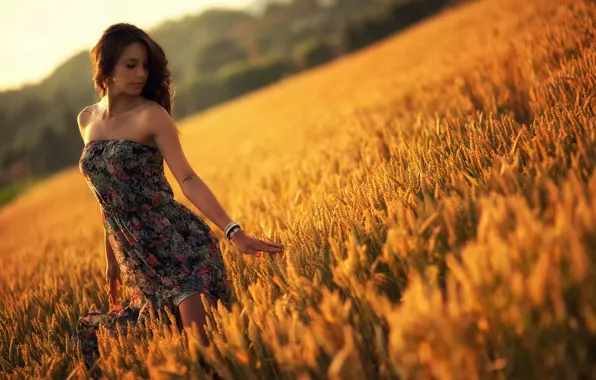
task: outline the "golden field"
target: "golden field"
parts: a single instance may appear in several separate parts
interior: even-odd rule
[[[287,244],[285,258],[242,256],[222,238],[221,245],[237,301],[229,314],[223,308],[210,315],[210,349],[191,341],[189,351],[180,337],[155,321],[151,338],[143,330],[121,338],[101,337],[101,368],[108,378],[206,379],[196,364],[200,354],[226,379],[561,379],[596,378],[596,45],[596,3],[586,0],[484,0],[456,7],[367,49],[180,122],[183,148],[197,173],[207,182],[232,218],[240,222],[249,234]],[[104,271],[103,236],[99,208],[76,166],[50,178],[0,210],[0,376],[7,378],[87,378],[82,360],[69,338],[77,318],[93,305],[108,310]],[[168,172],[178,200],[190,206]]]

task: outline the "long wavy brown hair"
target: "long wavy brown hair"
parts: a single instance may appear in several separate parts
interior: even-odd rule
[[[171,115],[173,106],[172,95],[174,89],[168,64],[164,51],[160,45],[156,42],[143,30],[129,23],[116,23],[107,28],[91,51],[93,66],[93,76],[95,87],[99,92],[100,97],[105,97],[107,90],[107,78],[113,70],[118,59],[128,45],[135,42],[142,42],[147,47],[149,73],[147,82],[140,95],[158,103]]]

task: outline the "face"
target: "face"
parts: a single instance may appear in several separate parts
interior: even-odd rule
[[[125,48],[115,65],[112,76],[113,80],[111,86],[116,88],[121,91],[131,95],[137,95],[141,93],[147,81],[149,72],[148,67],[148,55],[145,45],[139,42],[134,42]]]

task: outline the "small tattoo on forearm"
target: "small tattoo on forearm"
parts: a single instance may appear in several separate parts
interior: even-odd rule
[[[194,172],[193,174],[191,174],[185,177],[184,178],[182,181],[183,182],[185,182],[191,179],[195,176]]]

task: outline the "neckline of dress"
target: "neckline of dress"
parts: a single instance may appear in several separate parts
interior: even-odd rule
[[[89,140],[85,146],[84,145],[84,149],[88,148],[90,144],[94,143],[107,142],[111,142],[109,141],[116,142],[126,142],[134,144],[139,146],[148,148],[154,150],[160,150],[156,147],[155,147],[141,143],[132,140],[119,138],[118,139],[114,138],[115,139],[101,139]]]

